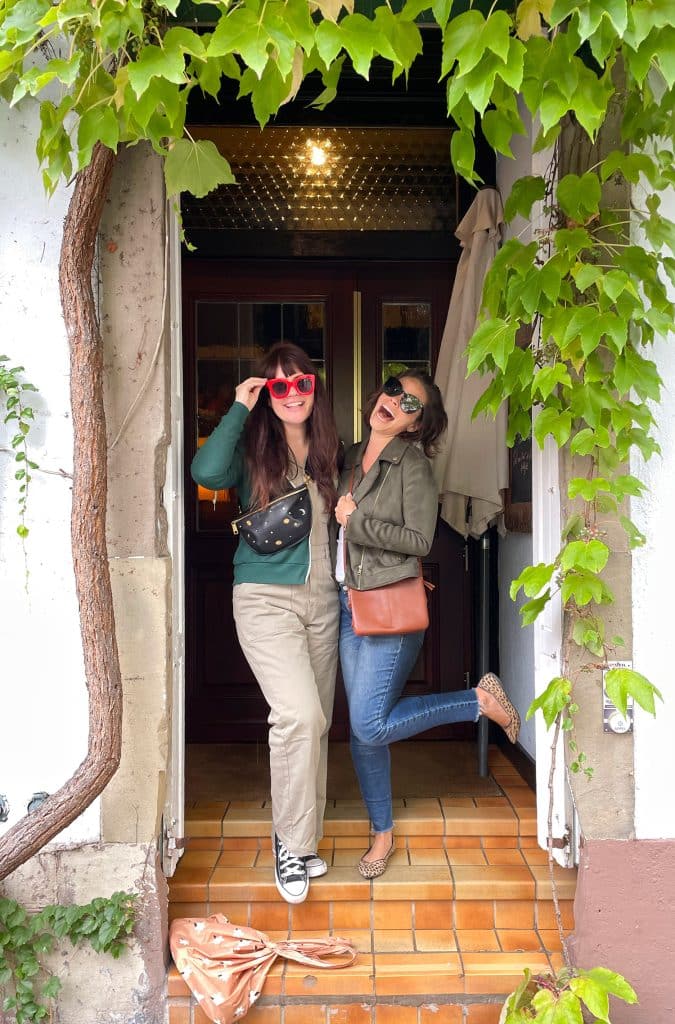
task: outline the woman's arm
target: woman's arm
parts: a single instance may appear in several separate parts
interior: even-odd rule
[[[403,525],[380,519],[357,506],[347,518],[347,537],[350,542],[419,557],[426,555],[430,550],[434,536],[437,518],[438,492],[429,461],[421,458],[406,459],[402,467],[403,473],[402,504]],[[383,494],[387,492],[385,482]]]
[[[191,464],[191,474],[194,480],[203,486],[213,490],[232,487],[240,487],[244,473],[244,457],[240,441],[245,421],[249,413],[248,407],[236,400],[220,423],[196,453]]]

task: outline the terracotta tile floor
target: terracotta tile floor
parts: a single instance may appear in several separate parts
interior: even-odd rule
[[[331,869],[326,877],[313,881],[308,901],[292,908],[279,899],[274,883],[269,839],[271,820],[269,801],[262,794],[259,799],[195,801],[186,811],[188,848],[170,884],[170,918],[220,912],[239,923],[263,930],[274,939],[330,933],[351,938],[360,953],[355,965],[340,971],[314,971],[299,964],[280,960],[265,987],[262,1003],[246,1016],[254,1024],[352,1024],[497,1024],[502,997],[519,983],[524,967],[546,972],[559,959],[560,942],[553,912],[546,854],[537,846],[535,796],[499,750],[491,750],[492,793],[397,796],[395,809],[397,850],[384,877],[371,882],[362,879],[354,866],[368,843],[368,823],[361,803],[351,797],[330,799],[321,850]],[[173,972],[169,975],[170,1024],[206,1024],[201,1011],[190,1002],[188,986]],[[564,928],[571,929],[576,872],[556,870]]]

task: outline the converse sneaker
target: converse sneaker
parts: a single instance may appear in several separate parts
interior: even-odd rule
[[[324,860],[316,854],[310,854],[302,857],[305,863],[308,877],[311,878],[321,877],[327,873],[328,866],[325,860]]]
[[[303,857],[293,856],[275,833],[274,838],[275,870],[275,880],[278,891],[286,901],[292,904],[297,904],[302,902],[306,899],[309,889],[308,871]]]

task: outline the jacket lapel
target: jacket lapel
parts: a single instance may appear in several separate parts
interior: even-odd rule
[[[353,497],[357,505],[377,484],[380,479],[383,464],[398,463],[401,459],[409,443],[397,437],[392,439],[381,453],[377,462],[368,473],[361,477],[354,490]],[[356,452],[353,463],[355,479],[357,479],[361,470],[363,456],[367,443],[367,439],[361,442]]]

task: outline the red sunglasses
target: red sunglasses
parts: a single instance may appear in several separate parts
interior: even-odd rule
[[[291,380],[284,378],[276,378],[267,380],[265,385],[268,389],[271,395],[276,399],[285,399],[290,394],[291,390],[295,390],[298,395],[305,396],[311,395],[314,391],[315,385],[315,374],[306,374]]]

